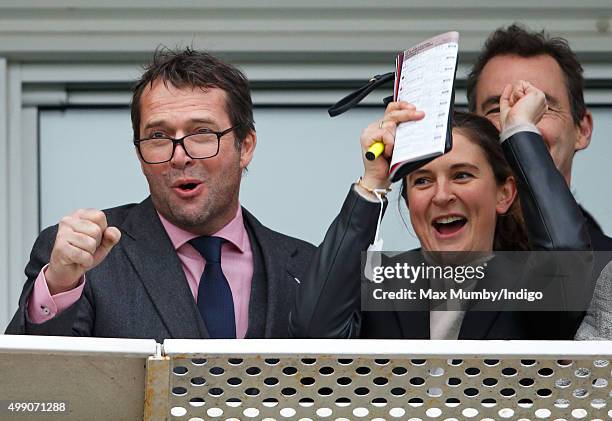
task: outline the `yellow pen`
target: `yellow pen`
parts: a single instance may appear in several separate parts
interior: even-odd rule
[[[372,161],[382,154],[384,150],[384,143],[381,141],[376,141],[370,146],[365,154],[366,159]]]

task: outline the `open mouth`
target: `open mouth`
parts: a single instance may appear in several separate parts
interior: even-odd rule
[[[185,179],[181,180],[177,180],[172,186],[175,192],[181,197],[186,199],[195,197],[201,192],[202,182],[196,179]]]
[[[183,191],[190,191],[196,188],[198,184],[196,183],[186,183],[178,185],[178,188]]]
[[[454,233],[458,231],[467,223],[467,219],[465,217],[457,216],[451,216],[447,217],[442,217],[435,219],[432,223],[432,225],[436,231],[442,235],[449,235]]]

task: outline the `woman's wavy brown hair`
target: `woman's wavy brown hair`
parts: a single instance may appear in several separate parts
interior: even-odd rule
[[[486,158],[492,169],[495,178],[498,185],[503,184],[509,177],[514,175],[503,153],[499,140],[499,133],[496,127],[486,118],[470,113],[455,111],[452,120],[452,128],[458,130],[467,138],[482,149]],[[513,251],[530,249],[525,226],[518,196],[504,215],[498,215],[495,229],[493,249]],[[406,178],[402,180],[401,195],[407,203],[407,191]]]

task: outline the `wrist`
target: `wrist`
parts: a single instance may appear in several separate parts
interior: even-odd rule
[[[386,176],[382,178],[370,175],[366,173],[361,177],[359,178],[358,183],[367,189],[372,190],[377,189],[381,189],[388,190],[391,184],[389,180]]]
[[[379,185],[383,183],[374,184],[370,184],[361,177],[355,182],[355,188],[362,196],[367,198],[372,201],[378,201],[384,199],[391,190],[388,186],[390,184],[387,179],[384,183],[388,187],[382,187]]]
[[[501,130],[504,130],[506,128],[512,127],[520,125],[527,125],[536,124],[527,116],[518,116],[512,115],[505,119],[501,125]]]
[[[516,123],[518,124],[505,125],[505,126],[500,133],[500,143],[502,143],[509,138],[519,132],[531,132],[535,133],[540,134],[540,132],[538,128],[535,124],[531,123]]]
[[[43,274],[48,288],[49,292],[52,296],[61,293],[69,291],[77,287],[79,284],[81,277],[77,277],[76,279],[71,281],[67,281],[68,277],[64,274],[59,274],[54,271],[52,266],[50,264],[45,270]]]

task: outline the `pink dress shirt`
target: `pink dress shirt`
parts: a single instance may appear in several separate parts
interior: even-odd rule
[[[221,266],[229,284],[233,297],[237,338],[244,338],[248,328],[248,318],[251,287],[253,272],[253,253],[248,235],[244,223],[240,205],[235,216],[226,226],[213,235],[226,239],[222,246]],[[84,287],[85,279],[76,287],[72,290],[51,296],[48,289],[44,273],[48,265],[45,265],[36,279],[28,304],[28,315],[31,322],[36,323],[43,323],[56,316],[76,302],[80,297]],[[158,215],[177,253],[193,296],[197,302],[198,287],[205,263],[204,258],[187,242],[198,236],[174,225],[159,214]]]

